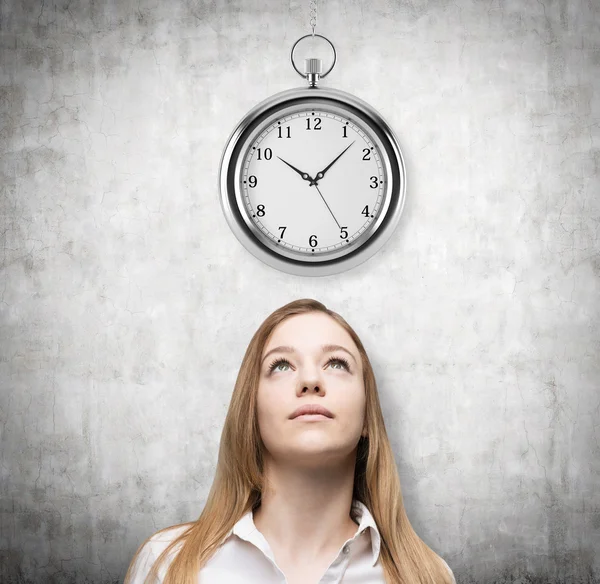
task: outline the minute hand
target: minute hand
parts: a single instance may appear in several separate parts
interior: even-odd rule
[[[317,181],[324,177],[325,174],[342,155],[355,143],[353,141],[349,146],[342,151],[331,163],[322,170],[316,174],[315,178],[311,181],[309,186],[313,186],[319,183]]]

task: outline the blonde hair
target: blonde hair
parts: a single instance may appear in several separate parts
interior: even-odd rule
[[[243,515],[259,506],[263,484],[263,444],[260,436],[256,412],[256,397],[263,350],[273,330],[289,316],[319,311],[329,315],[349,333],[361,356],[366,397],[366,437],[361,437],[358,444],[354,479],[353,498],[363,502],[373,515],[381,536],[380,559],[387,584],[451,584],[453,580],[444,562],[413,530],[404,508],[398,472],[386,431],[373,370],[365,350],[357,334],[341,316],[314,299],[299,299],[283,306],[267,317],[253,336],[245,353],[236,381],[221,437],[216,473],[205,506],[197,520],[179,526],[190,526],[173,540],[155,561],[144,582],[148,584],[158,575],[158,568],[177,545],[182,547],[170,564],[163,584],[197,584],[200,570],[218,549],[232,527]],[[124,584],[129,584],[136,560],[151,536],[139,546],[126,573]],[[154,535],[170,530],[172,526],[161,530]]]

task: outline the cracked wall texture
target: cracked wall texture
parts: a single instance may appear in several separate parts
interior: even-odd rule
[[[119,583],[138,544],[157,529],[198,517],[212,481],[222,426],[241,359],[254,330],[271,311],[297,297],[315,297],[346,317],[363,339],[375,366],[388,431],[397,457],[407,509],[416,531],[452,566],[459,583],[600,583],[600,394],[599,390],[600,306],[600,4],[594,0],[320,1],[316,32],[328,36],[338,50],[338,63],[322,85],[351,92],[375,106],[397,133],[407,164],[408,190],[403,218],[388,244],[368,262],[344,274],[323,278],[292,277],[264,265],[241,246],[227,225],[217,196],[218,165],[227,137],[248,110],[271,94],[305,84],[288,62],[292,44],[309,30],[309,2],[92,1],[0,2],[0,262],[0,579],[1,583]]]

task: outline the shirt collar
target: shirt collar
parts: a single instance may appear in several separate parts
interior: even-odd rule
[[[381,537],[375,521],[372,515],[364,503],[354,498],[352,504],[355,511],[355,515],[359,522],[357,530],[357,535],[371,527],[371,546],[373,559],[372,566],[377,562],[379,556],[381,543]],[[250,510],[236,522],[234,526],[229,531],[224,539],[226,539],[232,534],[238,535],[242,539],[247,540],[251,533],[258,530],[255,525],[253,519],[253,512]]]

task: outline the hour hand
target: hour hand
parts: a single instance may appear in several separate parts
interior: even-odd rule
[[[341,156],[345,153],[348,148],[354,144],[354,140],[349,146],[342,151],[331,163],[318,173],[313,181],[311,181],[311,187],[313,184],[317,184],[317,181],[324,177],[325,174]]]
[[[301,175],[304,180],[310,181],[311,185],[314,182],[312,178],[306,173],[298,169],[278,156],[279,159],[289,166],[299,174]]]

